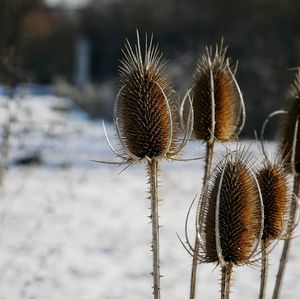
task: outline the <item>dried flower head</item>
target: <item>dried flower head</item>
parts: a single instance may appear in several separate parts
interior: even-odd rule
[[[291,198],[290,187],[288,183],[287,174],[281,163],[273,163],[267,160],[266,160],[257,171],[256,174],[260,187],[264,206],[264,226],[262,240],[269,242],[273,240],[278,239],[282,236],[285,231],[287,223],[289,219],[289,207]]]
[[[300,115],[300,70],[298,70],[294,81],[291,85],[289,90],[289,94],[288,101],[286,108],[287,112],[287,116],[283,120],[280,132],[280,148],[282,155],[283,160],[285,163],[285,167],[290,171],[295,171],[298,175],[300,172],[300,147],[298,141],[300,137],[300,130],[298,124],[299,119]]]
[[[157,45],[153,45],[152,36],[148,44],[146,36],[145,51],[143,56],[137,32],[137,43],[133,49],[129,42],[126,43],[120,68],[120,91],[115,106],[114,117],[120,139],[127,155],[134,160],[166,158],[170,158],[178,153],[182,145],[179,144],[179,136],[181,132],[179,108],[175,96],[170,79],[166,72],[166,62],[162,57]]]
[[[245,114],[243,99],[238,85],[235,78],[235,74],[236,70],[230,61],[226,56],[227,49],[222,44],[218,49],[218,45],[214,55],[212,49],[206,49],[206,53],[201,57],[197,65],[194,75],[194,81],[192,89],[193,106],[194,112],[194,123],[193,134],[196,139],[205,140],[207,141],[215,137],[221,141],[226,141],[237,138],[244,124]],[[241,115],[243,118],[241,121]]]
[[[215,168],[209,180],[207,189],[203,194],[203,198],[198,217],[198,236],[200,240],[201,248],[199,255],[204,262],[217,262],[222,264],[229,263],[239,265],[249,263],[258,245],[262,232],[262,220],[263,214],[259,188],[256,178],[250,168],[251,159],[247,153],[243,150],[238,150],[237,152],[228,154]]]

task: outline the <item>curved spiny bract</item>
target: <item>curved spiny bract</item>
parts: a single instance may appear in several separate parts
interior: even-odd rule
[[[285,163],[285,168],[291,172],[295,171],[298,175],[300,172],[300,146],[299,142],[300,134],[300,129],[297,129],[297,133],[295,130],[297,121],[300,121],[300,71],[297,71],[296,77],[294,81],[291,85],[289,91],[288,103],[287,104],[286,109],[288,113],[286,117],[284,118],[281,126],[280,135],[280,148],[283,160]],[[294,142],[294,137],[296,137],[296,145],[295,150],[294,165],[292,165],[292,150]]]
[[[162,59],[162,55],[159,51],[157,47],[152,44],[152,37],[149,43],[146,41],[144,57],[142,55],[139,42],[139,36],[137,36],[138,40],[134,51],[128,41],[123,52],[124,56],[121,61],[120,72],[120,83],[121,89],[115,110],[115,118],[123,144],[129,154],[136,159],[141,160],[145,158],[170,158],[176,151],[179,142],[178,138],[181,131],[180,124],[179,107],[169,78],[165,71],[166,62]]]
[[[231,263],[235,265],[239,265],[249,263],[261,236],[262,220],[262,209],[260,195],[256,180],[250,168],[251,159],[245,152],[241,151],[242,152],[232,153],[224,158],[215,168],[209,180],[209,185],[206,193],[203,197],[203,206],[201,214],[198,215],[199,225],[199,239],[201,246],[201,251],[199,254],[203,262]],[[218,243],[220,246],[221,253],[218,249]],[[219,259],[221,254],[222,260]],[[217,202],[219,206],[217,209]]]
[[[199,60],[193,77],[194,81],[192,89],[194,116],[194,127],[193,134],[194,138],[209,141],[212,135],[221,141],[226,141],[237,138],[242,107],[243,104],[240,91],[234,76],[235,72],[235,68],[226,57],[226,49],[222,45],[218,48],[213,56],[212,50],[207,50],[205,54]],[[211,116],[214,112],[214,117]],[[211,104],[214,103],[215,107]]]
[[[281,238],[285,231],[289,218],[289,209],[291,198],[291,194],[286,171],[280,163],[273,163],[269,161],[265,161],[263,165],[257,170],[256,175],[261,191],[264,208],[264,226],[262,238],[266,243]]]

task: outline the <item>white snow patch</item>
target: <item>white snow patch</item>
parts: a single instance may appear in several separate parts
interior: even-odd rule
[[[5,179],[5,183],[0,192],[0,299],[13,299],[39,298],[48,299],[152,299],[152,278],[149,274],[152,270],[152,259],[150,250],[151,226],[147,217],[150,204],[147,198],[146,172],[144,165],[134,165],[121,174],[122,167],[93,163],[91,159],[116,160],[106,143],[100,122],[87,119],[83,114],[72,110],[65,112],[53,108],[70,104],[67,100],[49,96],[24,98],[18,102],[10,102],[10,110],[14,116],[11,160],[29,151],[37,151],[41,153],[43,163],[37,166],[17,167],[12,165]],[[195,195],[199,194],[202,184],[203,160],[187,162],[162,162],[160,181],[162,202],[160,208],[161,238],[162,276],[162,298],[182,299],[188,298],[191,262],[191,258],[182,247],[176,235],[184,236],[184,223],[187,211]],[[258,297],[260,272],[259,267],[247,266],[234,270],[232,299],[249,299]],[[300,267],[299,238],[294,238],[281,298],[297,299],[300,292]],[[199,298],[213,299],[219,297],[220,281],[220,270],[213,265],[199,265]],[[281,250],[280,244],[271,254],[270,280],[267,297],[271,294]],[[191,142],[184,152],[185,157],[204,156],[204,146],[196,142]],[[252,147],[255,152],[255,160],[260,158],[254,141]],[[190,224],[190,235],[193,235],[193,213]],[[113,127],[108,125],[109,136],[114,136]],[[216,152],[221,153],[225,148],[219,144]],[[3,103],[7,98],[1,97]],[[299,228],[295,234],[299,236]]]

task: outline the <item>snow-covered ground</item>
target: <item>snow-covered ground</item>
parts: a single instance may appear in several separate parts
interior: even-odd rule
[[[0,299],[151,299],[152,278],[150,274],[152,265],[150,248],[151,226],[148,218],[150,205],[147,196],[147,180],[144,165],[135,165],[120,174],[122,167],[93,163],[92,158],[111,161],[115,159],[105,141],[101,122],[89,120],[82,112],[68,109],[69,101],[51,96],[25,97],[22,101],[11,105],[13,138],[10,158],[11,166],[0,189]],[[203,171],[203,160],[186,162],[163,162],[160,177],[162,202],[160,207],[161,235],[162,279],[162,298],[182,299],[188,298],[191,258],[182,247],[176,235],[184,236],[184,223],[187,211],[194,197],[200,191]],[[258,297],[260,271],[258,266],[253,265],[236,269],[234,273],[232,298],[252,299]],[[299,281],[300,275],[300,239],[295,237],[281,298],[299,299],[300,287]],[[199,298],[219,298],[220,270],[213,265],[200,265],[199,278]],[[13,163],[25,153],[40,153],[42,164],[19,167]],[[270,281],[268,299],[271,293],[281,249],[281,243],[271,253]],[[185,157],[202,156],[204,151],[203,145],[192,141],[184,152]],[[113,136],[112,126],[108,126],[109,135]],[[216,151],[220,152],[225,148],[218,146]],[[253,148],[258,158],[258,152],[254,143]],[[190,231],[193,236],[193,222]],[[2,111],[2,121],[6,118]]]

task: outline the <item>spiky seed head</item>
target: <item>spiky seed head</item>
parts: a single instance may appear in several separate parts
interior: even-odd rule
[[[222,45],[218,48],[217,46],[215,54],[212,53],[212,49],[208,50],[200,59],[197,64],[196,70],[193,77],[193,83],[192,92],[194,115],[194,122],[193,135],[195,139],[205,140],[209,140],[213,131],[214,136],[221,141],[227,141],[236,138],[240,119],[241,107],[241,95],[234,77],[235,71],[233,65],[226,56],[226,49]],[[215,116],[215,124],[213,124],[212,113],[214,112]],[[215,109],[212,105],[212,95],[214,97]]]
[[[297,121],[300,121],[300,70],[298,70],[295,78],[289,89],[288,100],[286,107],[288,113],[286,117],[282,118],[282,122],[280,128],[280,148],[285,166],[287,170],[291,171],[295,170],[299,175],[300,171],[300,144],[299,140],[300,136],[300,124],[296,133],[295,161],[295,165],[291,165],[292,161],[292,150],[294,142],[294,134],[296,126]]]
[[[260,236],[262,221],[262,210],[258,187],[250,168],[250,157],[245,152],[241,151],[224,158],[215,168],[209,181],[208,189],[204,196],[202,215],[199,215],[200,241],[201,247],[203,251],[201,254],[204,262],[219,262],[217,243],[217,238],[221,248],[221,253],[225,262],[239,265],[249,263],[253,252]],[[219,235],[217,235],[216,219],[218,219],[219,225]],[[217,203],[219,193],[219,208],[217,213]]]
[[[257,171],[256,174],[260,187],[264,206],[264,226],[262,238],[265,241],[269,242],[273,240],[278,239],[283,235],[286,225],[289,219],[289,208],[291,197],[290,188],[286,171],[281,164],[269,161],[265,161]]]
[[[146,37],[145,54],[142,55],[139,41],[139,37],[137,34],[137,43],[133,49],[128,41],[123,52],[123,58],[119,69],[121,90],[115,111],[115,117],[123,144],[129,153],[137,159],[171,157],[176,150],[178,142],[178,136],[180,132],[180,121],[178,105],[170,79],[166,72],[166,62],[162,57],[157,45],[153,45],[151,36],[149,44]]]

